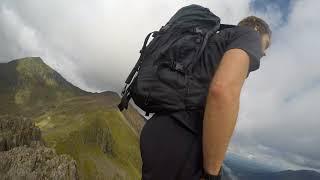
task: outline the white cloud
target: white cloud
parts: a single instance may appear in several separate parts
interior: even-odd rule
[[[24,56],[42,56],[45,62],[62,74],[65,78],[81,88],[92,91],[112,90],[119,92],[127,75],[138,58],[140,49],[146,34],[161,27],[181,6],[196,3],[209,7],[213,12],[221,17],[223,23],[236,23],[242,18],[250,14],[249,0],[199,1],[192,0],[182,1],[158,0],[153,1],[143,0],[136,1],[112,0],[98,0],[94,1],[74,0],[65,1],[61,0],[50,1],[34,0],[27,1],[9,0],[2,0],[0,4],[0,61],[4,62]],[[320,87],[320,61],[318,61],[320,18],[316,8],[320,6],[319,1],[310,0],[308,1],[297,1],[293,4],[292,11],[288,18],[288,22],[283,24],[280,9],[273,5],[269,5],[265,14],[255,12],[258,16],[263,16],[276,30],[273,34],[273,43],[266,58],[262,58],[261,69],[251,74],[246,83],[242,96],[240,117],[231,150],[249,154],[253,157],[262,159],[271,157],[276,160],[271,163],[282,162],[287,167],[311,167],[320,169],[319,163],[320,159],[318,151],[320,142],[319,135],[315,127],[319,127],[320,123],[317,119],[320,115],[318,110],[320,99],[319,93]],[[282,155],[287,152],[287,156]]]
[[[298,1],[293,4],[292,11],[289,15],[289,20],[284,26],[278,27],[276,32],[274,32],[273,43],[268,53],[268,57],[262,59],[261,70],[251,75],[245,86],[244,92],[242,95],[242,104],[240,116],[234,143],[251,150],[255,150],[257,154],[262,151],[255,147],[259,144],[270,148],[262,152],[264,156],[271,154],[274,159],[280,158],[286,161],[287,167],[289,163],[292,168],[302,168],[300,167],[319,169],[320,155],[318,151],[320,148],[320,137],[317,129],[320,125],[318,108],[320,105],[320,73],[319,69],[320,65],[318,51],[320,47],[317,42],[320,40],[317,34],[320,30],[320,16],[316,14],[319,1],[312,0],[308,1]]]
[[[86,88],[92,90],[113,90],[119,92],[124,80],[138,58],[140,49],[147,33],[158,29],[167,22],[172,15],[182,6],[193,3],[198,3],[207,6],[224,18],[225,22],[233,22],[248,14],[248,0],[242,0],[235,2],[230,0],[224,1],[171,1],[167,0],[163,1],[157,0],[152,2],[145,0],[136,1],[132,2],[128,1],[106,1],[102,0],[90,1],[80,1],[72,0],[68,1],[60,0],[44,2],[40,0],[24,1],[14,1],[4,0],[0,4],[5,9],[9,9],[17,18],[21,20],[20,26],[16,26],[13,34],[6,24],[2,30],[10,34],[1,34],[11,46],[7,48],[9,50],[0,54],[1,61],[8,61],[20,55],[43,54],[44,51],[48,50],[50,54],[59,54],[65,58],[51,57],[51,64],[60,64],[61,67],[66,63],[70,63],[74,66],[73,70],[65,68],[60,71],[63,75],[68,75],[66,78],[82,88]],[[26,52],[24,53],[11,52],[12,49],[17,49],[17,44],[11,43],[17,41],[15,34],[21,34],[22,28],[26,27],[36,33],[33,39],[25,39],[18,47]],[[41,41],[40,51],[29,46],[30,43],[34,43],[34,39]],[[73,79],[78,76],[82,79],[82,83]],[[1,18],[8,18],[6,15]]]

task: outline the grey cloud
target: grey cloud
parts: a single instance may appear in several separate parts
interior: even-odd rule
[[[41,56],[46,62],[74,84],[86,90],[93,91],[111,90],[119,92],[127,75],[138,58],[140,49],[146,34],[161,27],[179,7],[192,3],[199,3],[208,7],[218,15],[222,17],[223,23],[235,23],[244,17],[251,14],[249,7],[249,0],[199,1],[183,1],[157,0],[152,2],[147,0],[133,1],[98,0],[94,1],[74,0],[51,0],[45,2],[41,0],[20,1],[16,0],[2,0],[0,4],[0,61],[4,62],[24,56]],[[316,7],[320,7],[319,1],[313,0],[292,2],[292,11],[288,18],[288,22],[283,25],[281,12],[274,6],[267,7],[267,14],[253,12],[257,15],[262,16],[274,27],[273,44],[268,52],[268,56],[261,61],[261,69],[251,74],[245,85],[241,101],[241,110],[239,116],[239,121],[230,150],[243,154],[250,154],[261,160],[273,158],[269,161],[274,165],[281,163],[284,167],[301,168],[312,168],[319,169],[320,156],[317,151],[320,147],[319,133],[316,128],[320,126],[318,109],[320,100],[319,92],[320,66],[319,56],[317,52],[320,48],[317,44],[319,40],[320,22]]]
[[[15,33],[11,33],[7,26],[2,30],[10,33],[2,35],[7,39],[6,43],[10,43],[20,41],[15,36],[23,33],[22,30],[26,27],[34,32],[35,36],[33,39],[25,39],[22,44],[13,44],[9,46],[7,51],[0,54],[2,59],[8,58],[12,58],[34,54],[38,54],[43,55],[47,50],[49,54],[45,59],[50,65],[55,64],[61,66],[68,63],[74,66],[71,71],[65,68],[58,69],[62,74],[67,75],[67,79],[79,86],[93,91],[110,90],[119,91],[125,78],[138,58],[140,48],[147,33],[158,29],[165,24],[175,11],[180,7],[184,5],[196,2],[208,6],[212,9],[217,9],[217,13],[226,17],[225,21],[237,20],[246,15],[248,0],[242,0],[236,3],[230,0],[222,2],[200,1],[173,2],[168,0],[164,1],[157,0],[152,2],[145,0],[132,2],[128,1],[74,1],[76,0],[65,1],[61,0],[44,2],[40,0],[27,1],[12,1],[6,0],[1,3],[2,11],[11,11],[21,22],[13,27]],[[26,45],[39,41],[39,48],[35,49]],[[12,52],[12,49],[18,49],[19,52]],[[82,80],[74,80],[77,77]],[[242,6],[241,10],[237,9]],[[3,16],[4,19],[9,17]]]
[[[268,57],[262,59],[261,69],[246,83],[244,92],[242,95],[242,105],[239,119],[240,123],[234,138],[234,142],[239,144],[250,152],[255,145],[260,144],[268,148],[263,151],[263,155],[270,154],[272,158],[279,157],[287,163],[292,165],[296,165],[297,168],[306,167],[319,170],[320,155],[319,151],[320,147],[320,138],[318,129],[320,125],[319,119],[320,115],[318,108],[320,104],[320,84],[319,80],[320,74],[319,68],[320,64],[318,52],[320,46],[315,42],[319,41],[317,34],[320,30],[320,17],[316,13],[316,8],[320,5],[318,1],[296,1],[293,5],[291,14],[288,15],[289,20],[286,25],[278,28],[274,33],[273,44],[268,52]],[[262,150],[254,148],[258,157]]]

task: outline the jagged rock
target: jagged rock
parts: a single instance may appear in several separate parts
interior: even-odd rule
[[[25,145],[30,145],[32,141],[41,141],[41,133],[40,129],[34,126],[33,122],[29,119],[24,117],[18,116],[9,116],[5,115],[7,116],[0,116],[0,151],[6,151],[18,146]]]
[[[71,157],[66,155],[62,155],[58,156],[53,150],[37,143],[38,144],[33,144],[29,147],[25,146],[16,147],[8,151],[0,152],[0,179],[6,180],[17,179],[31,180],[40,179],[65,180],[74,180],[78,179],[76,163]]]
[[[58,180],[62,179],[69,180],[77,180],[78,178],[76,163],[70,156],[64,155],[57,155],[53,149],[45,147],[43,142],[41,140],[41,134],[40,129],[36,127],[30,119],[19,116],[10,116],[6,115],[4,116],[0,116],[0,180],[21,180],[49,179]]]

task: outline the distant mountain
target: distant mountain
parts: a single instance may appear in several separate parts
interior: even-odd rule
[[[257,162],[258,161],[248,159],[233,153],[228,153],[224,161],[224,162],[232,171],[236,176],[240,176],[243,174],[259,173],[263,173],[276,172],[281,170],[280,168],[269,166],[265,164]]]
[[[54,148],[58,154],[67,154],[76,160],[80,179],[115,179],[119,180],[136,179],[141,179],[141,163],[139,147],[139,135],[144,123],[143,117],[129,104],[129,110],[122,113],[118,110],[117,105],[120,101],[120,97],[116,92],[107,91],[100,93],[92,93],[84,91],[68,82],[58,73],[47,65],[39,57],[30,57],[28,58],[19,59],[6,63],[0,63],[0,115],[12,116],[21,115],[30,118],[40,128],[43,139],[48,146]]]
[[[0,112],[5,113],[11,113],[15,114],[29,111],[29,113],[33,114],[35,108],[45,109],[45,107],[71,97],[88,94],[88,93],[73,85],[64,79],[61,75],[44,63],[42,59],[38,57],[30,57],[21,59],[14,60],[7,63],[0,63],[0,102]]]
[[[225,172],[225,176],[222,180],[320,180],[320,173],[315,171],[305,170],[299,170],[295,171],[291,170],[282,170],[278,167],[271,167],[260,162],[253,160],[247,159],[232,153],[228,153],[226,157],[224,163],[226,167],[227,165],[228,170],[223,172]]]
[[[286,170],[288,171],[283,171],[271,173],[266,173],[256,174],[244,176],[239,177],[239,180],[320,180],[320,173],[316,172],[317,171],[301,170],[294,171],[290,170]]]

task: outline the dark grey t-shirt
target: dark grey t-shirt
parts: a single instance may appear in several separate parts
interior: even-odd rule
[[[208,46],[214,53],[216,57],[212,60],[219,63],[223,55],[227,50],[234,49],[238,48],[244,50],[249,55],[250,59],[250,63],[248,75],[251,72],[259,69],[260,65],[260,60],[263,55],[261,44],[261,37],[258,32],[249,27],[237,26],[237,27],[225,29],[221,31],[215,36],[211,38]]]
[[[206,48],[205,54],[204,55],[208,58],[202,58],[198,63],[196,67],[197,69],[194,74],[194,78],[206,85],[209,83],[212,77],[212,72],[214,72],[220,62],[222,57],[227,50],[234,49],[241,49],[245,51],[249,55],[250,59],[249,69],[248,74],[253,71],[259,69],[260,65],[260,58],[262,57],[261,38],[258,32],[248,27],[243,27],[237,26],[237,27],[225,29],[221,31],[210,39]],[[177,120],[193,133],[201,133],[202,129],[203,111],[180,111],[180,112],[171,113],[171,117]],[[204,62],[205,59],[209,62]],[[198,74],[197,72],[202,72]]]
[[[261,44],[261,37],[258,32],[249,27],[238,26],[231,28],[225,29],[221,31],[215,36],[211,38],[208,44],[208,52],[212,53],[214,51],[212,61],[218,65],[223,55],[227,50],[234,49],[241,49],[248,53],[250,59],[250,63],[248,75],[251,72],[259,69],[260,65],[260,60],[263,55]]]

